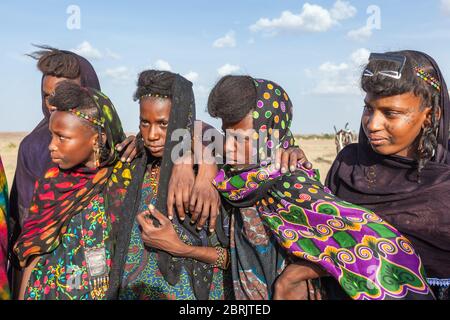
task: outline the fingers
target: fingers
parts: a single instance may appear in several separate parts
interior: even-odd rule
[[[144,231],[148,230],[148,228],[150,224],[151,221],[148,221],[148,219],[146,217],[148,213],[149,212],[145,211],[140,213],[136,216],[136,219],[138,223]]]
[[[280,170],[281,166],[281,161],[282,151],[281,149],[277,149],[276,152],[276,169],[279,170]]]
[[[202,209],[204,205],[204,201],[202,197],[198,197],[195,207],[193,211],[191,211],[192,216],[191,217],[191,223],[195,223],[196,220],[197,222],[198,216],[202,213]]]
[[[134,143],[135,138],[134,136],[130,136],[126,138],[126,139],[116,146],[116,150],[119,152],[120,152],[126,148],[129,149],[127,148],[133,141]],[[125,162],[127,161],[127,157],[129,156],[129,152],[125,155],[126,154],[122,154],[120,161]]]
[[[289,168],[290,172],[294,173],[297,167],[297,163],[302,160],[300,159],[299,161],[299,156],[300,154],[296,152],[292,152],[290,155],[289,164]]]
[[[214,202],[211,208],[211,210],[209,220],[209,232],[212,233],[215,231],[216,227],[216,222],[220,212],[219,209],[221,204],[219,198],[219,202]]]
[[[168,217],[171,221],[173,218],[174,212],[173,212],[175,201],[175,189],[174,184],[172,179],[170,179],[168,189],[167,203]]]
[[[193,191],[191,196],[189,204],[189,210],[192,214],[195,210],[195,209],[198,197],[198,193],[197,191]]]
[[[201,215],[198,220],[197,225],[197,230],[201,230],[206,222],[210,214],[211,203],[208,201],[204,203],[203,208]]]
[[[283,152],[281,156],[281,173],[283,173],[283,174],[287,172],[289,164],[290,153],[291,152],[287,150],[283,150]]]
[[[190,190],[186,187],[184,187],[182,191],[182,196],[183,206],[185,211],[183,212],[187,213],[189,208],[190,203],[189,202],[190,199],[189,198]]]
[[[150,204],[149,206],[149,210],[152,216],[155,217],[162,227],[166,225],[169,221],[170,222],[167,217],[160,212],[158,212],[160,211],[153,206],[155,205]]]
[[[176,192],[175,195],[175,207],[176,205],[178,215],[180,218],[185,216],[185,210],[183,204],[183,196],[181,192]]]
[[[211,206],[209,202],[206,202],[203,206],[203,208],[200,219],[199,224],[197,225],[197,229],[199,232],[202,228],[204,224],[208,218],[210,213],[210,210]],[[201,228],[199,225],[201,222]]]

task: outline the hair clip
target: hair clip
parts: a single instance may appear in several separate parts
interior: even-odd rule
[[[142,100],[144,98],[148,97],[165,98],[169,98],[169,95],[165,95],[156,93],[149,93],[144,95],[143,95],[138,99]]]
[[[414,68],[414,72],[415,70],[417,76],[426,82],[438,91],[440,92],[440,85],[439,81],[419,67],[417,66],[415,67]]]

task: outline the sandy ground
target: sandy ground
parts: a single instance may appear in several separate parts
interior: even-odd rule
[[[327,173],[336,155],[334,140],[328,139],[305,139],[299,138],[297,140],[299,144],[304,150],[309,160],[313,163],[314,167],[320,170],[321,178],[323,182]],[[13,180],[17,159],[18,148],[21,141],[27,134],[23,132],[0,132],[0,154],[5,168],[9,186],[11,186]]]

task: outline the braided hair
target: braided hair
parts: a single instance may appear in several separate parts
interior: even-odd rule
[[[67,78],[68,79],[75,79],[79,77],[81,72],[81,68],[78,59],[74,55],[52,47],[45,45],[36,45],[37,48],[42,49],[27,55],[37,60],[38,60],[37,65],[38,69],[45,75]]]
[[[418,163],[417,167],[419,180],[420,183],[420,173],[428,162],[433,159],[437,146],[437,135],[439,127],[440,97],[438,90],[417,76],[417,72],[413,68],[418,67],[433,77],[438,79],[437,74],[430,61],[424,56],[417,52],[407,51],[388,52],[388,54],[406,56],[406,62],[402,72],[402,77],[398,80],[381,75],[376,71],[388,70],[395,67],[393,62],[381,60],[371,60],[366,67],[376,75],[372,77],[361,76],[361,87],[367,93],[372,93],[379,96],[386,97],[412,92],[416,96],[422,98],[421,111],[425,108],[431,108],[431,121],[430,125],[424,128],[418,138]]]
[[[257,96],[256,89],[253,78],[249,76],[242,76],[228,75],[220,79],[214,87],[211,92],[208,99],[208,112],[212,117],[221,119],[227,123],[236,123],[240,121],[251,111],[255,108]]]
[[[63,81],[56,87],[54,96],[50,97],[49,102],[51,105],[55,106],[57,111],[66,111],[75,110],[80,112],[100,121],[100,116],[98,108],[95,102],[88,92],[88,90],[70,81]],[[107,159],[109,152],[102,138],[103,129],[99,126],[92,123],[86,120],[81,122],[86,126],[93,131],[98,133],[98,144],[100,152],[100,161]]]
[[[146,96],[150,97],[159,98],[168,98],[172,96],[172,87],[175,80],[175,74],[171,72],[167,71],[151,70],[145,70],[139,74],[136,91],[134,95],[134,100],[136,101]]]

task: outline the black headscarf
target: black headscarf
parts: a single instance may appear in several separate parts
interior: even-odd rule
[[[422,258],[428,277],[450,278],[450,199],[447,195],[450,189],[450,170],[448,150],[450,111],[450,104],[449,95],[445,81],[437,64],[430,56],[420,52],[416,52],[426,57],[435,70],[441,85],[440,100],[441,115],[437,137],[438,145],[434,156],[426,165],[420,173],[420,183],[417,178],[417,161],[397,156],[384,156],[373,151],[362,128],[360,130],[358,143],[347,146],[337,157],[328,174],[326,184],[334,194],[345,200],[368,208],[374,211],[410,239]]]
[[[172,141],[171,136],[176,129],[189,129],[192,138],[195,116],[195,104],[192,83],[176,73],[170,96],[171,94],[172,104],[166,137],[164,152],[161,162],[156,208],[163,214],[167,216],[167,196],[169,181],[172,173],[173,163],[171,155],[174,148],[181,141]],[[125,217],[121,218],[121,229],[119,233],[110,284],[109,299],[116,299],[122,279],[132,230],[141,200],[141,187],[148,164],[159,160],[152,157],[149,152],[144,152],[137,161],[133,180],[125,202],[125,207],[129,209]],[[178,283],[183,266],[188,273],[196,298],[200,300],[208,300],[213,273],[210,265],[193,259],[181,259],[172,257],[169,253],[158,250],[158,267],[165,280],[172,285]],[[191,245],[198,246],[208,246],[207,228],[197,232],[195,225],[191,225],[188,218],[183,222],[175,215],[172,222],[177,224],[196,241]],[[222,219],[218,219],[215,233],[219,242],[228,247],[228,239]],[[139,133],[137,139],[142,144],[142,137]],[[169,93],[156,90],[154,93],[165,94]],[[184,140],[190,144],[190,140]]]

